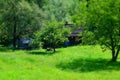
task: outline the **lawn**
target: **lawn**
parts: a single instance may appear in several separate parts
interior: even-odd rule
[[[109,62],[109,61],[111,58],[111,56],[110,51],[102,52],[101,48],[97,45],[98,46],[76,46],[65,48],[61,48],[57,49],[57,51],[54,55],[53,53],[44,51],[43,49],[39,50],[24,51],[22,50],[15,51],[13,52],[12,50],[5,48],[0,48],[0,80],[120,80],[120,57],[118,58],[118,62],[114,63]]]

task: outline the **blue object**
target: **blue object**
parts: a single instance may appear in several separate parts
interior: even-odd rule
[[[68,46],[69,45],[69,41],[65,41],[65,45]]]
[[[18,48],[21,49],[28,49],[29,47],[30,42],[31,44],[31,39],[29,38],[21,38],[19,41]]]

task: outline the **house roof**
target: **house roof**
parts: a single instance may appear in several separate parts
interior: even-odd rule
[[[79,36],[77,35],[83,31],[83,28],[78,28],[72,32],[69,36]],[[75,24],[71,24],[67,22],[65,24],[66,27],[71,27],[71,29],[74,25]]]
[[[83,31],[83,29],[81,28],[76,29],[75,31],[70,34],[70,36],[79,36],[77,35]]]

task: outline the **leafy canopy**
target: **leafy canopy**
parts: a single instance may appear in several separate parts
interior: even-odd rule
[[[87,14],[84,14],[87,16],[85,26],[86,24],[86,30],[87,28],[88,32],[91,32],[92,33],[92,37],[94,37],[93,39],[97,41],[102,45],[107,48],[111,50],[112,54],[112,61],[116,61],[118,55],[120,50],[120,23],[120,0],[115,0],[117,1],[111,0],[107,1],[101,0],[91,0],[87,2],[88,7],[86,7],[86,10]]]
[[[51,22],[47,22],[46,25],[46,27],[41,31],[43,32],[38,32],[38,34],[36,35],[39,40],[39,41],[43,42],[43,45],[47,45],[47,47],[51,47],[55,49],[55,47],[59,45],[58,43],[62,43],[66,40],[68,35],[70,31],[69,28],[65,27],[63,22],[59,22],[55,20]]]

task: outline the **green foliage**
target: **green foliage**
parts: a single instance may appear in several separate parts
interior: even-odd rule
[[[118,0],[115,1],[113,0],[106,1],[102,0],[82,0],[79,2],[78,0],[78,4],[76,3],[73,4],[77,4],[76,8],[73,6],[75,8],[72,13],[72,21],[77,25],[75,26],[80,26],[84,28],[83,37],[83,43],[86,44],[93,44],[97,43],[98,45],[98,43],[102,45],[102,48],[104,45],[104,48],[109,48],[111,50],[112,54],[112,61],[116,61],[117,57],[119,53],[120,47],[120,22],[119,24],[120,20],[120,13],[119,15],[120,11],[119,9],[120,7],[119,8],[120,1]],[[74,13],[75,11],[75,15]]]
[[[27,1],[23,0],[15,1],[17,0],[10,0],[8,1],[6,0],[2,3],[1,4],[3,5],[1,10],[0,11],[1,11],[1,15],[2,15],[0,23],[1,23],[0,27],[1,29],[0,34],[1,38],[0,40],[3,45],[5,41],[6,42],[10,41],[8,40],[12,41],[8,43],[11,43],[12,42],[13,36],[14,26],[16,27],[16,31],[17,31],[15,34],[17,39],[18,39],[22,37],[34,37],[33,34],[42,27],[44,23],[43,24],[43,20],[45,16],[43,12],[39,7],[37,4],[33,3],[28,3]],[[2,41],[4,40],[4,42]]]
[[[70,31],[68,27],[67,29],[64,25],[64,23],[60,22],[58,22],[55,20],[51,22],[47,22],[46,24],[46,27],[41,31],[43,32],[38,32],[37,37],[39,39],[41,39],[39,40],[43,42],[43,45],[46,45],[46,47],[49,47],[56,48],[54,47],[58,46],[59,43],[63,43],[67,38],[68,35]]]
[[[80,0],[75,0],[77,1],[73,3],[70,9],[70,12],[72,17],[72,21],[75,23],[76,27],[81,27],[85,26],[86,20],[87,17],[85,16],[87,15],[86,10],[87,9],[86,6],[87,2],[84,0],[78,1]]]
[[[55,19],[58,21],[71,21],[71,17],[69,13],[69,10],[73,2],[73,0],[66,0],[68,1],[64,0],[49,0],[47,5],[43,6],[43,8],[46,12],[48,14],[48,18],[46,18],[50,21],[54,20]],[[68,2],[69,2],[69,3],[68,4]]]
[[[46,0],[25,0],[28,1],[30,3],[34,3],[38,5],[40,8],[44,6],[46,4],[47,4],[48,1]]]
[[[120,2],[119,0],[113,1],[115,0],[104,1],[100,0],[96,1],[95,0],[91,0],[91,2],[90,0],[86,11],[89,12],[85,15],[87,16],[86,22],[87,30],[88,30],[94,34],[94,38],[93,39],[97,41],[102,45],[103,45],[111,50],[112,54],[112,61],[116,61],[117,58],[119,53],[120,47],[120,22],[119,24],[120,20],[119,7]]]
[[[47,22],[53,22],[51,21],[56,20],[60,22],[64,22],[66,21],[71,22],[71,16],[72,12],[70,12],[71,6],[72,6],[74,2],[73,0],[69,0],[69,2],[64,0],[48,0],[50,1],[44,0],[8,0],[1,0],[0,3],[0,37],[0,44],[8,45],[12,43],[13,41],[13,37],[14,27],[16,27],[16,33],[14,34],[17,39],[25,37],[30,37],[35,38],[34,36],[35,32],[41,29],[46,23]]]

